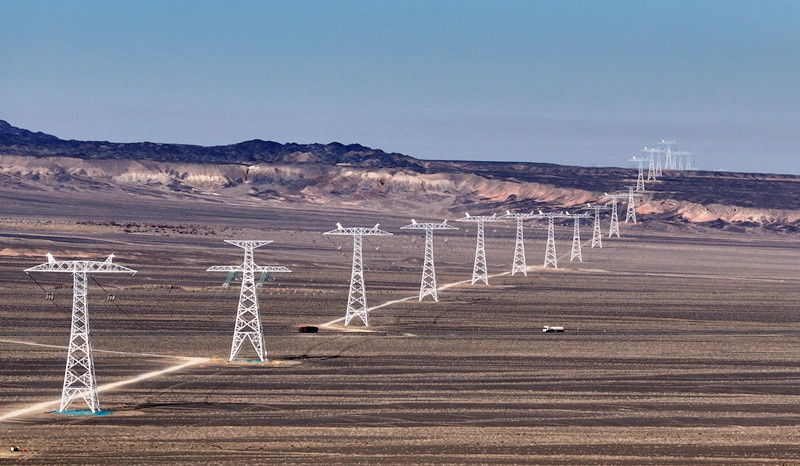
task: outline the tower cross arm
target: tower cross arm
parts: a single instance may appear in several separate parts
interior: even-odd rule
[[[383,236],[390,236],[394,234],[380,229],[377,223],[373,228],[353,227],[342,227],[339,224],[337,229],[331,230],[323,233],[323,235],[349,235],[347,236],[358,235]]]
[[[254,268],[254,272],[264,273],[277,272],[289,273],[293,271],[285,266],[257,266]]]
[[[435,230],[458,230],[458,227],[451,226],[445,223],[414,223],[400,227],[400,229],[405,230],[424,230],[428,229]]]
[[[536,216],[532,213],[514,213],[508,212],[505,214],[500,216],[499,218],[510,219],[517,219],[519,218],[524,219],[528,219],[533,218]]]
[[[571,215],[567,213],[562,212],[560,213],[541,213],[540,211],[540,213],[532,215],[532,218],[567,218],[571,217]]]
[[[639,151],[642,152],[646,152],[651,154],[654,153],[661,153],[665,152],[665,150],[656,148],[652,148],[644,147],[644,148]]]
[[[243,248],[257,248],[275,242],[271,240],[223,240],[227,243]]]
[[[502,221],[507,220],[501,216],[491,215],[493,216],[468,216],[460,218],[455,221],[464,222],[476,222],[480,221],[487,222]]]
[[[133,275],[138,271],[113,263],[109,260],[105,261],[51,261],[40,265],[25,269],[25,273],[34,272],[67,272],[112,273],[129,273]]]
[[[282,272],[292,272],[289,268],[282,266],[253,266],[250,270],[257,273]],[[214,266],[210,267],[205,271],[210,272],[241,272],[245,270],[242,264],[237,266]]]

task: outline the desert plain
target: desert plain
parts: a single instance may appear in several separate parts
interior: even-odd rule
[[[285,205],[174,197],[164,200],[123,194],[98,198],[45,191],[18,196],[4,188],[0,246],[0,462],[37,464],[162,463],[248,464],[266,463],[591,464],[800,464],[800,237],[793,233],[720,231],[690,224],[679,226],[649,222],[621,225],[621,238],[607,238],[608,218],[603,218],[603,248],[591,248],[591,223],[582,227],[583,262],[569,260],[573,226],[567,222],[556,226],[559,269],[542,268],[547,224],[538,219],[525,223],[528,275],[510,275],[514,246],[514,222],[487,225],[485,245],[491,284],[470,284],[475,246],[475,225],[452,222],[461,229],[434,237],[439,301],[418,300],[424,241],[422,233],[399,230],[414,217],[419,221],[441,221],[422,212],[375,212],[336,206]],[[58,259],[102,260],[113,252],[116,262],[139,271],[135,276],[96,275],[90,282],[89,307],[96,372],[104,416],[57,414],[70,326],[72,282],[68,274],[33,274],[36,283],[22,271],[43,262],[48,251]],[[209,266],[241,264],[241,250],[222,242],[226,239],[263,239],[275,242],[256,250],[255,263],[290,267],[260,288],[259,299],[269,362],[227,362],[238,298],[238,286],[223,288],[224,274],[204,272]],[[370,326],[343,326],[352,257],[351,239],[323,237],[337,222],[350,226],[380,226],[396,235],[364,241],[364,259]],[[327,324],[316,334],[298,333],[298,326]],[[565,326],[564,334],[542,333],[543,325]]]

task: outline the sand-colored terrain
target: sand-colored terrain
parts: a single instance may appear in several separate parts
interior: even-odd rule
[[[512,222],[486,228],[490,286],[463,283],[441,290],[439,303],[408,298],[418,294],[424,236],[399,230],[409,218],[363,212],[266,208],[262,205],[107,197],[72,208],[68,195],[51,204],[29,196],[5,207],[0,227],[0,413],[0,462],[58,463],[245,463],[772,464],[800,464],[800,237],[776,233],[740,234],[702,229],[661,228],[655,223],[622,227],[623,238],[604,239],[604,249],[589,249],[590,229],[584,228],[584,263],[569,262],[571,225],[558,226],[559,269],[543,269],[545,224],[531,221],[526,229],[529,276],[510,276],[514,234]],[[116,257],[115,261],[139,271],[134,277],[97,275],[90,283],[90,316],[101,407],[114,412],[107,416],[73,416],[50,413],[61,392],[71,305],[71,282],[65,274],[36,274],[35,280],[55,297],[52,302],[22,270],[44,261],[46,251],[61,259]],[[227,362],[239,290],[220,287],[225,275],[204,272],[210,266],[240,263],[240,250],[222,242],[234,238],[275,240],[255,253],[257,264],[290,266],[291,274],[279,274],[259,292],[270,364]],[[298,325],[317,325],[344,317],[352,248],[348,239],[321,236],[337,222],[370,227],[377,222],[396,236],[365,241],[367,293],[373,332],[297,333]],[[474,225],[457,224],[462,230],[436,237],[437,279],[442,286],[470,279],[475,240]],[[564,334],[542,334],[542,325],[563,325]],[[7,452],[10,445],[28,448],[26,452]],[[110,303],[101,287],[117,297]]]

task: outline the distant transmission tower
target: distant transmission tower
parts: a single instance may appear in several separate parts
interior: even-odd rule
[[[628,223],[629,220],[633,220],[633,223],[637,223],[636,217],[635,204],[635,197],[640,197],[644,195],[636,193],[634,191],[636,187],[634,186],[626,186],[629,190],[627,197],[627,210],[625,223]]]
[[[672,145],[676,144],[676,141],[672,140],[671,141],[663,140],[657,144],[666,146],[665,153],[665,163],[664,168],[669,169],[676,170],[676,162],[671,149]]]
[[[100,410],[90,337],[90,332],[87,297],[88,293],[88,284],[87,280],[90,273],[125,273],[136,274],[135,270],[112,263],[114,255],[110,255],[105,261],[56,261],[49,252],[47,256],[48,262],[25,270],[27,274],[34,272],[54,272],[71,273],[73,277],[73,299],[72,320],[65,375],[59,412],[66,410],[73,400],[80,397],[87,403],[92,413]]]
[[[378,224],[371,228],[362,228],[358,227],[348,228],[344,228],[341,224],[337,223],[337,229],[322,233],[325,235],[331,235],[352,236],[354,245],[353,250],[353,257],[351,279],[345,319],[345,326],[349,324],[353,317],[357,316],[361,319],[365,326],[369,326],[368,319],[368,308],[366,302],[366,298],[363,271],[362,248],[363,236],[391,236],[392,233],[380,230]]]
[[[645,191],[644,177],[643,173],[644,173],[643,165],[644,159],[642,158],[637,158],[634,156],[628,161],[638,162],[638,172],[636,186],[635,185],[636,191]]]
[[[662,150],[654,148],[645,147],[639,151],[648,153],[648,160],[649,164],[647,177],[647,181],[654,180],[661,176],[660,171],[661,171],[660,154]],[[658,163],[656,166],[655,161],[657,157]]]
[[[581,263],[582,261],[582,255],[580,233],[580,218],[591,218],[590,214],[571,214],[567,213],[567,216],[574,219],[574,230],[571,254],[570,257],[570,263],[577,257]]]
[[[672,153],[678,160],[678,170],[691,170],[691,166],[689,157],[693,152],[680,151],[676,151]]]
[[[592,243],[591,247],[593,248],[596,246],[602,248],[602,236],[600,224],[600,210],[609,210],[609,207],[604,205],[595,205],[587,204],[587,207],[582,208],[585,210],[594,210],[594,219],[593,232]]]
[[[696,168],[693,163],[692,161],[692,157],[693,153],[690,152],[685,155],[686,161],[685,168],[687,171],[692,170],[696,170]]]
[[[661,159],[660,152],[656,154],[656,158],[657,162],[656,163],[655,174],[656,178],[661,178],[663,175]]]
[[[611,194],[605,193],[603,198],[612,200],[612,204],[611,211],[612,209],[610,224],[609,233],[608,237],[611,238],[615,233],[618,238],[620,237],[619,229],[618,214],[618,199],[627,198],[628,194]]]
[[[438,301],[438,296],[434,262],[433,235],[433,230],[457,230],[458,228],[448,225],[446,219],[441,223],[418,223],[412,218],[412,224],[401,227],[401,229],[421,230],[419,229],[425,229],[425,240],[424,263],[419,298],[419,302],[427,295],[433,296],[434,301]]]
[[[485,222],[492,222],[503,221],[504,219],[496,216],[496,214],[489,216],[471,216],[466,212],[465,217],[456,220],[462,222],[475,222],[477,226],[476,250],[471,284],[475,284],[479,280],[484,282],[488,286],[488,272],[485,254],[484,227]]]
[[[244,260],[242,264],[237,266],[213,266],[207,269],[207,272],[229,272],[229,277],[224,285],[225,287],[236,273],[242,273],[242,282],[235,326],[229,360],[234,361],[244,341],[248,340],[254,348],[260,361],[264,362],[266,356],[257,292],[257,287],[267,275],[273,272],[292,272],[288,268],[281,266],[257,266],[253,259],[253,249],[272,243],[274,241],[225,240],[225,242],[244,249]],[[261,278],[258,285],[255,281],[255,273],[261,273]]]
[[[549,265],[553,265],[554,268],[558,268],[556,250],[554,236],[554,218],[566,218],[568,215],[564,213],[544,213],[540,210],[538,214],[533,216],[536,218],[548,218],[548,236],[546,246],[545,258],[543,267],[547,267]]]
[[[499,217],[501,218],[516,219],[516,235],[514,256],[511,275],[513,276],[516,273],[520,271],[527,277],[527,269],[524,245],[523,223],[525,219],[533,218],[533,213],[512,213],[506,210],[506,214]]]

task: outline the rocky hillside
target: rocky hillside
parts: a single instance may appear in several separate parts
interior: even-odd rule
[[[282,163],[303,164],[335,164],[346,163],[364,167],[391,166],[413,169],[422,169],[417,160],[401,154],[384,152],[355,144],[347,145],[336,143],[326,144],[282,144],[270,141],[253,140],[231,145],[208,147],[178,144],[161,144],[148,142],[136,143],[115,143],[104,141],[88,141],[62,140],[54,136],[14,127],[0,119],[0,152],[4,155],[16,155],[42,157],[62,157],[92,160],[127,160],[180,163],[229,164]]]
[[[357,145],[329,144],[286,144],[256,140],[231,145],[207,147],[189,145],[61,140],[53,136],[17,128],[0,120],[0,186],[20,192],[27,190],[75,191],[90,190],[96,197],[104,192],[123,192],[163,196],[171,193],[216,199],[233,198],[255,202],[305,203],[359,207],[372,210],[423,209],[432,216],[461,216],[465,209],[475,213],[514,210],[574,208],[599,201],[604,192],[616,192],[635,182],[636,170],[619,168],[590,168],[531,163],[502,163],[427,161]],[[644,221],[680,224],[691,222],[718,228],[762,228],[792,232],[800,232],[800,177],[785,175],[765,175],[713,172],[665,172],[665,178],[648,184],[648,192],[636,209]]]

